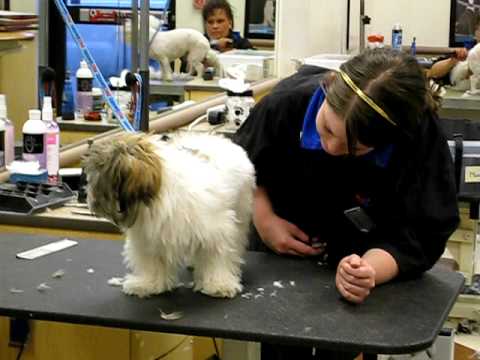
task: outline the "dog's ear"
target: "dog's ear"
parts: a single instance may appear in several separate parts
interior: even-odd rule
[[[84,166],[92,181],[89,185],[93,196],[93,210],[100,215],[109,218],[117,224],[123,227],[129,227],[134,223],[137,217],[139,208],[142,204],[149,206],[153,200],[159,193],[162,175],[161,171],[162,167],[161,160],[155,152],[155,147],[149,140],[149,136],[125,134],[114,139],[93,145],[83,162]]]
[[[112,160],[116,165],[111,169],[115,169],[116,174],[111,174],[114,180],[113,187],[117,194],[119,209],[123,222],[127,221],[131,225],[135,221],[139,205],[143,203],[144,205],[149,206],[156,196],[158,196],[161,185],[161,163],[160,159],[156,153],[154,145],[144,136],[131,136],[125,138],[125,145],[117,147],[117,153]]]

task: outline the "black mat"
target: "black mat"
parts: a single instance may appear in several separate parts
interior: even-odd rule
[[[52,237],[0,234],[0,315],[55,321],[164,332],[278,343],[294,345],[302,344],[326,348],[377,353],[408,353],[428,347],[435,339],[456,299],[464,278],[459,274],[439,269],[432,270],[418,280],[392,283],[376,288],[364,304],[357,306],[343,301],[336,291],[333,272],[310,260],[297,260],[261,253],[248,253],[244,275],[245,292],[253,293],[250,299],[239,296],[232,300],[215,299],[193,292],[188,288],[179,288],[175,292],[144,299],[124,295],[119,288],[106,284],[110,278],[125,275],[121,254],[123,241],[80,240],[78,246],[34,260],[19,260],[14,254],[59,239]],[[162,320],[159,309],[165,312],[183,311],[183,318],[173,321]],[[61,268],[65,270],[64,278],[54,279],[50,275]],[[37,291],[37,285],[45,282],[52,288],[43,292]],[[284,288],[274,287],[274,281],[281,281]],[[24,290],[22,293],[11,293],[12,289]]]

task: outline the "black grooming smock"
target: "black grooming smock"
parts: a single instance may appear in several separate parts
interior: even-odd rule
[[[426,114],[422,119],[414,138],[389,145],[389,149],[375,149],[380,155],[387,153],[389,160],[381,164],[371,156],[332,156],[321,150],[304,148],[301,143],[301,134],[307,109],[325,70],[314,67],[302,67],[298,73],[280,82],[271,92],[258,103],[235,136],[235,141],[245,148],[256,168],[258,185],[265,188],[277,215],[295,224],[312,238],[316,237],[327,243],[328,262],[334,266],[344,257],[354,253],[360,255],[372,248],[383,249],[391,254],[399,266],[400,276],[406,277],[415,276],[432,267],[442,254],[448,239],[458,224],[458,211],[452,159],[444,136],[436,118]],[[374,224],[374,228],[367,233],[361,231],[344,215],[344,211],[359,206]]]

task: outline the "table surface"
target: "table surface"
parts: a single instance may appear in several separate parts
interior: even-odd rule
[[[341,299],[335,288],[334,272],[312,260],[292,259],[264,253],[248,253],[244,270],[244,295],[231,299],[217,299],[193,292],[189,287],[181,287],[172,292],[145,299],[124,295],[120,288],[107,285],[110,278],[124,275],[125,271],[121,256],[122,242],[105,240],[80,240],[77,246],[33,260],[23,260],[16,258],[15,254],[59,239],[55,237],[0,234],[0,315],[34,319],[203,336],[211,336],[251,341],[262,341],[294,345],[305,345],[349,351],[361,351],[369,353],[405,353],[423,349],[432,344],[449,313],[463,284],[463,277],[457,273],[435,268],[416,280],[390,283],[376,288],[363,305],[353,305]],[[183,311],[183,317],[175,321],[161,319],[160,312]],[[50,275],[62,268],[66,273],[61,279],[55,279]],[[50,288],[40,293],[36,286],[45,282]],[[283,288],[274,286],[274,281],[281,281]],[[191,274],[185,271],[186,283]],[[10,290],[16,289],[24,291],[17,293]],[[245,293],[252,293],[248,299]]]
[[[444,96],[443,95],[442,106],[441,104],[442,109],[450,109],[473,110],[480,110],[480,95],[467,95],[464,91],[460,91],[454,90],[450,88],[446,88],[446,92]]]

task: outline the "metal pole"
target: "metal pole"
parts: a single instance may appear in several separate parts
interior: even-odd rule
[[[141,111],[140,130],[147,133],[149,129],[149,113],[148,109],[149,97],[149,69],[148,64],[149,58],[148,54],[149,50],[149,0],[141,0],[140,21],[140,69],[139,73],[142,79],[141,104]]]
[[[38,43],[38,72],[37,76],[38,82],[38,103],[39,107],[43,100],[41,97],[42,77],[45,70],[48,66],[48,52],[49,46],[48,42],[49,4],[49,0],[38,0],[38,12],[39,30],[38,34],[39,38]]]
[[[138,69],[138,0],[132,0],[132,16],[131,27],[132,25],[131,34],[131,72],[137,73]]]
[[[365,49],[365,23],[364,19],[365,15],[365,0],[360,0],[360,22],[359,41],[359,52],[360,52]]]

